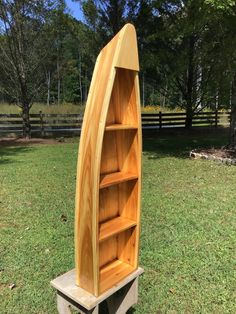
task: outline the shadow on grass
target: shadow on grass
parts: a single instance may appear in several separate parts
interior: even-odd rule
[[[217,129],[203,128],[194,129],[189,131],[184,129],[164,130],[161,131],[157,130],[143,130],[143,149],[144,155],[146,155],[148,159],[157,159],[165,157],[188,158],[190,150],[197,148],[220,148],[228,144],[229,130],[228,128],[219,128]],[[32,146],[28,146],[18,142],[16,146],[0,145],[0,165],[16,161],[13,157],[18,154],[30,151],[35,148]],[[36,145],[40,140],[35,140]]]
[[[194,149],[199,148],[203,149],[208,148],[220,148],[228,144],[228,137],[229,131],[227,128],[213,129],[194,129],[189,131],[184,129],[178,130],[165,130],[161,131],[157,130],[149,132],[143,131],[143,151],[145,155],[147,155],[148,159],[156,159],[165,157],[188,158],[189,156],[189,152]]]
[[[27,146],[18,146],[12,147],[6,146],[4,147],[0,147],[0,166],[6,164],[19,162],[20,161],[16,161],[15,156],[23,153],[31,151],[35,148]]]

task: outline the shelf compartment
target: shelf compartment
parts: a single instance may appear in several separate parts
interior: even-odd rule
[[[123,279],[135,270],[136,269],[132,266],[119,260],[115,260],[101,268],[100,273],[100,294],[104,292],[114,285],[121,281]]]
[[[133,180],[138,179],[138,176],[134,174],[130,173],[118,172],[113,172],[113,173],[102,175],[100,177],[100,189],[102,189],[108,187],[112,185],[118,184],[124,182]]]
[[[130,125],[126,124],[110,124],[112,125],[107,125],[105,128],[106,131],[124,130],[137,130],[137,126]]]
[[[99,224],[104,223],[118,217],[124,217],[134,221],[137,221],[138,191],[139,184],[138,179],[124,182],[107,187],[100,190],[99,197]]]
[[[99,242],[101,242],[109,238],[126,230],[132,227],[136,226],[136,221],[127,218],[121,217],[117,217],[101,224],[100,226],[99,235]]]
[[[116,68],[116,76],[111,95],[110,102],[106,119],[106,124],[109,125],[113,124],[134,125],[138,125],[137,99],[137,95],[135,90],[134,85],[138,85],[137,78],[137,74],[135,71],[131,71],[126,69]]]
[[[138,144],[138,132],[135,130],[122,130],[116,131],[112,130],[108,132],[104,132],[102,152],[101,159],[101,167],[100,171],[101,175],[110,174],[117,172],[127,173],[138,174],[138,164],[139,160],[138,155],[139,151]]]

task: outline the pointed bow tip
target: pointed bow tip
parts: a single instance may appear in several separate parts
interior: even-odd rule
[[[129,30],[135,32],[136,35],[136,30],[134,25],[131,23],[127,23],[123,26],[122,30],[123,29]]]
[[[128,23],[124,25],[124,26],[119,33],[120,33],[120,43],[118,47],[119,52],[118,50],[117,59],[114,65],[117,67],[124,68],[136,71],[139,71],[139,64],[138,55],[137,40],[136,31],[134,25],[130,23]]]
[[[137,37],[136,30],[134,25],[130,23],[126,23],[128,24],[125,24],[122,28],[119,33],[122,35],[120,36],[127,36],[135,38],[136,44],[137,42]]]

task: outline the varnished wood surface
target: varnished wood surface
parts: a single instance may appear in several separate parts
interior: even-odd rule
[[[106,239],[130,228],[136,225],[136,221],[123,217],[117,217],[113,219],[101,224],[99,229],[99,240],[100,242]]]
[[[126,124],[128,125],[124,124],[110,124],[112,125],[107,125],[105,129],[107,131],[122,130],[136,129],[139,127],[130,125]]]
[[[137,174],[128,173],[124,173],[119,171],[120,172],[116,172],[104,175],[101,176],[100,187],[100,189],[107,187],[111,185],[118,184],[126,181],[133,180],[138,178]]]
[[[100,172],[97,155],[101,152],[97,152],[98,148],[102,146],[102,133],[98,131],[102,109],[108,81],[111,75],[111,66],[115,49],[111,50],[105,50],[100,54],[95,68],[88,98],[88,104],[86,108],[82,130],[78,160],[78,165],[76,195],[75,237],[76,266],[78,275],[77,280],[77,284],[98,296],[98,285],[99,275],[96,260],[98,259],[97,232],[97,216],[98,204],[97,206],[98,197],[97,193],[99,181]],[[93,117],[93,125],[90,122],[91,117]],[[92,125],[97,127],[92,127]]]
[[[76,282],[80,287],[97,296],[121,280],[137,267],[138,261],[141,179],[141,128],[140,105],[138,74],[139,69],[135,28],[128,23],[100,53],[97,60],[88,96],[82,129],[78,159],[76,192],[75,231],[75,248]]]
[[[135,270],[132,266],[121,261],[117,260],[115,260],[101,269],[100,276],[100,293],[104,292],[110,288],[115,285]]]

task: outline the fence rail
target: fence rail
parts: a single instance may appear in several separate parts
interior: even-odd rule
[[[41,112],[38,114],[30,114],[31,128],[31,132],[40,134],[42,136],[51,133],[59,133],[63,134],[70,133],[80,133],[83,119],[82,114],[45,114]],[[185,127],[186,113],[166,113],[161,112],[157,113],[142,113],[142,129],[154,129],[177,128]],[[216,111],[214,112],[200,112],[193,117],[192,124],[195,127],[202,127],[213,126],[211,127],[226,126],[230,124],[230,112],[224,112]],[[0,134],[22,133],[23,129],[22,122],[22,117],[18,114],[0,114]]]
[[[159,129],[166,128],[181,127],[185,127],[186,113],[164,113],[161,112],[157,113],[142,113],[142,125],[143,129],[148,128],[155,128]],[[192,120],[192,125],[198,127],[204,127],[211,126],[216,127],[221,126],[225,126],[229,125],[230,121],[230,112],[211,111],[213,112],[200,112],[197,114],[195,114]]]

